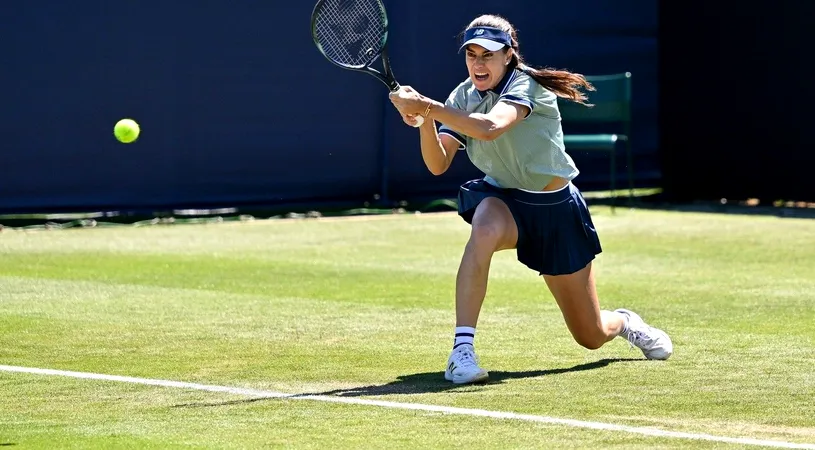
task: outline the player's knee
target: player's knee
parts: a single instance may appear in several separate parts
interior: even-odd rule
[[[573,337],[578,344],[583,347],[590,350],[596,350],[603,346],[607,340],[605,335],[601,330],[588,329],[573,333]]]
[[[490,222],[476,223],[472,227],[470,239],[470,244],[481,250],[495,251],[500,247],[500,243],[504,240],[505,228],[502,224],[491,221]]]
[[[480,249],[487,249],[495,251],[503,246],[505,241],[509,239],[510,226],[515,226],[512,222],[512,217],[505,205],[498,200],[493,198],[483,200],[473,220],[470,239],[470,244],[475,246]]]

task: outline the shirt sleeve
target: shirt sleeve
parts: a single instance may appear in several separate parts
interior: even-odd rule
[[[445,106],[452,107],[461,110],[466,111],[466,94],[461,85],[454,89],[450,94],[445,102]],[[464,136],[455,131],[443,124],[440,125],[438,132],[439,135],[447,135],[456,140],[459,144],[459,150],[464,150],[466,147],[466,140]]]
[[[502,93],[499,97],[498,101],[520,104],[529,108],[529,112],[526,117],[530,115],[534,109],[536,95],[535,88],[535,84],[530,76],[522,72],[517,72],[513,77]]]

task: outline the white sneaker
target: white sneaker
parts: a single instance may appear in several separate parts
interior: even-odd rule
[[[631,345],[640,349],[647,359],[667,360],[672,354],[673,350],[672,342],[669,336],[663,331],[646,324],[640,316],[633,312],[625,309],[618,309],[615,311],[627,316],[627,330],[620,335],[628,340]]]
[[[464,344],[453,350],[448,360],[445,372],[445,379],[456,384],[472,383],[482,381],[488,379],[488,372],[478,366],[476,357],[473,346]]]

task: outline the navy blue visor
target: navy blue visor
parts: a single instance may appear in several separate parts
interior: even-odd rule
[[[480,46],[492,52],[497,51],[505,47],[511,47],[511,36],[507,33],[497,28],[489,27],[476,27],[466,30],[464,37],[464,41],[459,50],[459,52],[468,45],[475,44]]]

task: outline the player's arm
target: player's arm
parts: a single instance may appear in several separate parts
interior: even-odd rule
[[[448,134],[438,133],[434,120],[426,120],[424,124],[420,127],[420,140],[422,157],[429,171],[435,175],[441,175],[449,168],[459,148],[462,148],[462,144]]]
[[[486,113],[479,113],[467,112],[467,108],[458,108],[448,102],[443,104],[429,99],[425,99],[430,108],[427,116],[442,123],[444,128],[448,128],[453,132],[480,140],[487,141],[494,140],[512,128],[531,114],[535,104],[536,88],[530,77],[524,74],[517,74],[513,73],[508,83],[504,88],[496,104]]]
[[[531,111],[528,105],[512,102],[500,101],[487,113],[472,113],[451,107],[434,100],[429,109],[428,117],[440,122],[459,133],[483,141],[492,141],[526,118]]]

